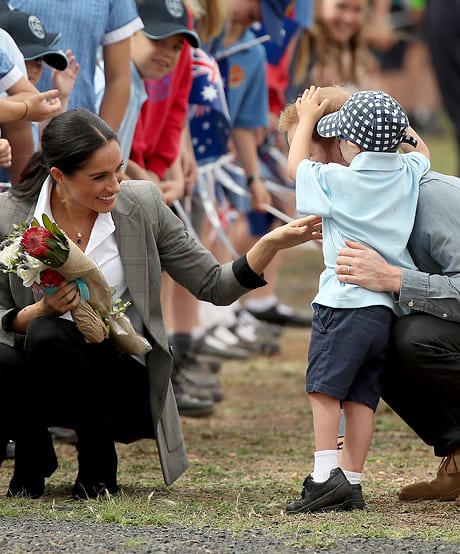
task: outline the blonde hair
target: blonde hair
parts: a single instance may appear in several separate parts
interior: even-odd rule
[[[331,68],[335,74],[337,83],[350,83],[359,88],[366,74],[366,69],[372,62],[372,55],[365,42],[364,35],[364,25],[349,41],[346,45],[336,43],[331,40],[327,29],[321,18],[323,0],[315,0],[314,7],[313,25],[310,29],[306,29],[301,32],[297,40],[296,53],[293,63],[293,83],[298,86],[307,81],[309,71],[319,74],[310,79],[311,83],[319,86],[333,84],[322,81],[321,68]],[[349,63],[344,62],[346,52],[349,56]]]
[[[319,100],[320,102],[325,99],[329,99],[329,103],[325,110],[324,115],[338,111],[351,94],[350,90],[343,86],[338,85],[336,86],[332,86],[322,87],[320,91]],[[294,125],[298,124],[299,120],[295,101],[286,105],[279,116],[278,129],[280,133],[285,133]],[[320,138],[316,131],[316,126],[313,135],[316,138]]]
[[[202,42],[206,42],[218,36],[222,30],[225,23],[229,18],[229,10],[225,0],[184,0],[185,4],[192,14],[195,20],[195,28]]]

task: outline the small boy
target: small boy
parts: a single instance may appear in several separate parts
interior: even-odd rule
[[[391,322],[398,310],[392,295],[385,292],[376,292],[338,281],[335,270],[337,254],[347,239],[358,241],[376,249],[390,263],[408,268],[416,269],[406,247],[414,223],[420,177],[429,170],[429,151],[423,142],[409,127],[406,115],[399,104],[389,95],[380,91],[360,91],[352,94],[339,111],[322,117],[328,105],[328,99],[321,101],[321,90],[312,86],[296,102],[299,121],[293,137],[288,158],[289,174],[296,182],[297,209],[301,213],[311,213],[323,216],[323,249],[326,268],[320,278],[319,291],[313,301],[314,315],[310,345],[306,387],[313,413],[315,452],[313,473],[305,479],[301,498],[286,505],[287,513],[361,509],[365,506],[361,486],[361,476],[373,432],[374,413],[380,397],[380,378],[387,352]],[[312,136],[315,128],[321,137],[337,137],[344,162],[348,167],[335,163],[324,164],[313,161]],[[341,403],[345,414],[346,440],[339,468],[336,444],[339,425]],[[396,151],[400,145],[408,154],[401,155]],[[346,270],[352,275],[352,259]]]

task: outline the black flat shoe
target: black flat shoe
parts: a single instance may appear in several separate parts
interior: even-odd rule
[[[21,479],[17,477],[13,476],[9,485],[6,496],[10,498],[20,498],[18,497],[34,499],[40,498],[44,493],[45,485],[45,481],[44,477]]]
[[[108,484],[97,481],[84,481],[77,478],[72,490],[72,498],[76,500],[82,499],[84,500],[96,498],[102,496],[115,495],[118,491],[117,483]]]

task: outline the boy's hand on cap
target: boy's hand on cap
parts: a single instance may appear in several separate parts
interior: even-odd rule
[[[297,112],[300,120],[308,118],[316,123],[323,115],[329,103],[329,99],[320,100],[321,88],[312,85],[303,92],[302,96],[297,99],[296,104]]]

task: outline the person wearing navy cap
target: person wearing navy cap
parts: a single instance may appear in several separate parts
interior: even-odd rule
[[[52,87],[59,91],[59,97],[61,104],[60,113],[67,109],[69,98],[74,86],[75,80],[80,67],[70,49],[64,52],[55,45],[60,41],[61,33],[51,33],[47,32],[41,21],[36,15],[18,10],[0,10],[0,27],[10,34],[24,57],[28,80],[36,87],[41,79],[44,63],[52,69]],[[40,128],[46,125],[46,120],[42,125],[32,124],[35,148],[39,141]]]
[[[38,17],[29,13],[17,10],[5,10],[0,12],[0,26],[11,35],[21,51],[26,61],[41,59],[48,65],[53,68],[59,70],[65,70],[69,64],[66,55],[56,47],[54,45],[60,41],[61,33],[50,33],[46,31],[42,23]]]

